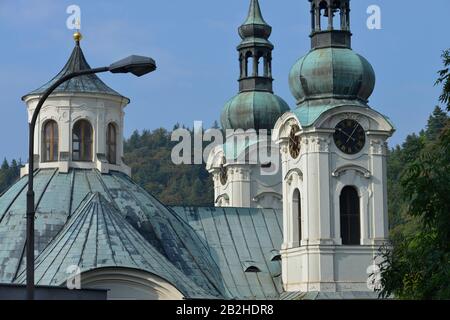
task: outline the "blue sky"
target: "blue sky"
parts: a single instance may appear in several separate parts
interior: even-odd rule
[[[0,157],[26,159],[27,135],[26,112],[21,96],[47,82],[62,68],[73,48],[72,32],[66,28],[66,8],[72,4],[80,5],[82,12],[83,51],[92,67],[106,65],[130,54],[150,55],[157,61],[158,71],[142,79],[126,75],[102,75],[102,79],[114,89],[131,98],[132,102],[126,110],[126,136],[136,129],[171,128],[177,122],[192,126],[194,120],[202,120],[208,126],[218,119],[223,104],[237,92],[238,65],[236,47],[240,39],[236,30],[246,17],[249,0],[173,0],[169,1],[143,0],[126,1],[96,0],[0,0],[0,33],[1,37],[0,82]],[[436,104],[440,89],[433,86],[441,63],[440,52],[450,45],[448,41],[448,16],[450,0],[433,0],[431,4],[423,5],[421,1],[399,0],[352,0],[352,13],[353,49],[364,56],[372,63],[377,75],[377,84],[369,105],[392,118],[398,129],[390,144],[402,143],[406,135],[424,128],[428,116]],[[260,0],[265,20],[274,27],[271,40],[275,45],[274,58],[274,90],[294,108],[295,104],[288,86],[288,73],[295,61],[308,52],[310,25],[309,6],[307,0]],[[380,5],[382,12],[382,30],[367,30],[367,7],[373,4]]]

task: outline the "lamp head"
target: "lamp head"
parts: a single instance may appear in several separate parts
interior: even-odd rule
[[[156,63],[152,58],[134,55],[133,55],[114,63],[109,66],[109,71],[112,73],[131,73],[139,77],[156,70]]]

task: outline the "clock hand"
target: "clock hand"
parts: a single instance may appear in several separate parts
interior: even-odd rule
[[[350,135],[346,142],[347,144],[349,140],[352,139],[353,139],[354,142],[355,140],[353,137],[354,132],[355,134],[357,127],[358,129],[358,125],[357,123],[353,131]]]
[[[348,137],[349,137],[349,138],[346,143],[351,139],[354,141],[356,141],[356,140],[344,131],[342,129],[338,128],[337,130],[341,132]]]

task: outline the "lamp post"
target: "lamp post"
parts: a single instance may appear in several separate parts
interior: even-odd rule
[[[35,287],[34,272],[34,240],[35,200],[35,194],[33,189],[34,171],[34,138],[35,128],[39,112],[46,100],[54,90],[58,88],[61,84],[73,78],[85,75],[107,72],[116,73],[131,73],[139,77],[156,70],[156,62],[151,58],[134,55],[112,64],[108,67],[104,67],[77,71],[64,76],[54,83],[51,87],[47,89],[41,97],[33,113],[31,121],[29,125],[29,155],[28,180],[26,224],[26,231],[27,235],[26,240],[26,287],[28,300],[34,300]]]

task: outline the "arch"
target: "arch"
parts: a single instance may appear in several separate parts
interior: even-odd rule
[[[297,187],[293,192],[292,203],[292,209],[293,219],[296,223],[295,227],[294,225],[293,227],[298,230],[298,239],[294,239],[294,241],[298,241],[299,245],[300,245],[302,237],[302,219],[301,200],[301,196],[300,191]]]
[[[116,124],[111,122],[112,123],[109,123],[107,127],[106,140],[106,155],[107,161],[111,164],[117,164],[117,128]]]
[[[241,79],[246,77],[247,69],[247,60],[244,54],[240,53],[239,55],[240,69],[240,77]]]
[[[367,169],[363,167],[357,165],[349,164],[350,165],[345,165],[338,168],[333,171],[332,174],[333,177],[339,177],[339,176],[347,171],[352,170],[362,175],[364,178],[369,179],[372,177],[372,176],[371,172]]]
[[[345,186],[342,190],[340,196],[340,215],[341,237],[343,245],[359,245],[361,236],[361,224],[360,201],[357,189],[352,186]]]
[[[316,6],[314,2],[311,2],[311,30],[312,32],[316,31],[316,13],[315,15]]]
[[[258,50],[257,57],[257,61],[258,65],[257,74],[258,77],[266,77],[267,64],[267,60],[265,55],[263,52],[259,51]]]
[[[372,109],[368,108],[361,108],[362,105],[353,105],[343,104],[335,107],[324,112],[318,117],[314,121],[316,128],[324,128],[326,129],[330,127],[329,121],[333,118],[340,115],[354,114],[366,118],[369,122],[368,127],[365,127],[361,121],[362,120],[358,120],[363,126],[366,131],[376,131],[382,133],[379,131],[384,131],[386,135],[391,135],[396,131],[389,119],[380,113]],[[372,125],[370,121],[373,123]]]
[[[43,127],[42,142],[42,150],[43,162],[54,162],[58,161],[59,155],[59,131],[57,122],[53,120],[49,120],[44,123]]]
[[[329,23],[329,19],[328,18],[329,14],[328,13],[329,7],[327,1],[324,0],[320,2],[318,7],[319,13],[319,26],[320,30],[326,30]]]
[[[228,194],[225,193],[220,195],[216,198],[215,203],[218,204],[220,206],[227,206],[229,203],[230,199],[228,195]]]
[[[155,274],[142,270],[132,268],[120,267],[102,267],[83,272],[81,275],[81,284],[83,288],[97,289],[108,289],[108,300],[180,300],[184,298],[184,294],[171,283]]]
[[[253,72],[254,66],[253,68],[254,62],[253,55],[252,51],[247,51],[245,55],[244,77],[246,78],[250,76]]]
[[[277,144],[284,140],[286,141],[289,139],[289,135],[291,131],[291,127],[297,124],[302,132],[303,128],[296,115],[292,111],[288,111],[278,118],[277,122],[276,122],[272,131],[272,140]]]
[[[302,171],[298,168],[294,168],[290,170],[289,170],[287,174],[285,175],[284,180],[285,181],[292,181],[292,180],[296,174],[300,180],[303,180],[303,175]]]
[[[282,260],[281,255],[279,250],[275,249],[273,249],[272,251],[271,249],[270,256],[270,261],[274,262],[275,261],[280,261]]]
[[[242,263],[243,269],[245,273],[257,273],[261,272],[261,269],[255,261],[243,261]]]
[[[76,122],[72,130],[72,161],[81,161],[88,162],[92,161],[93,155],[93,129],[89,121],[83,119]]]

